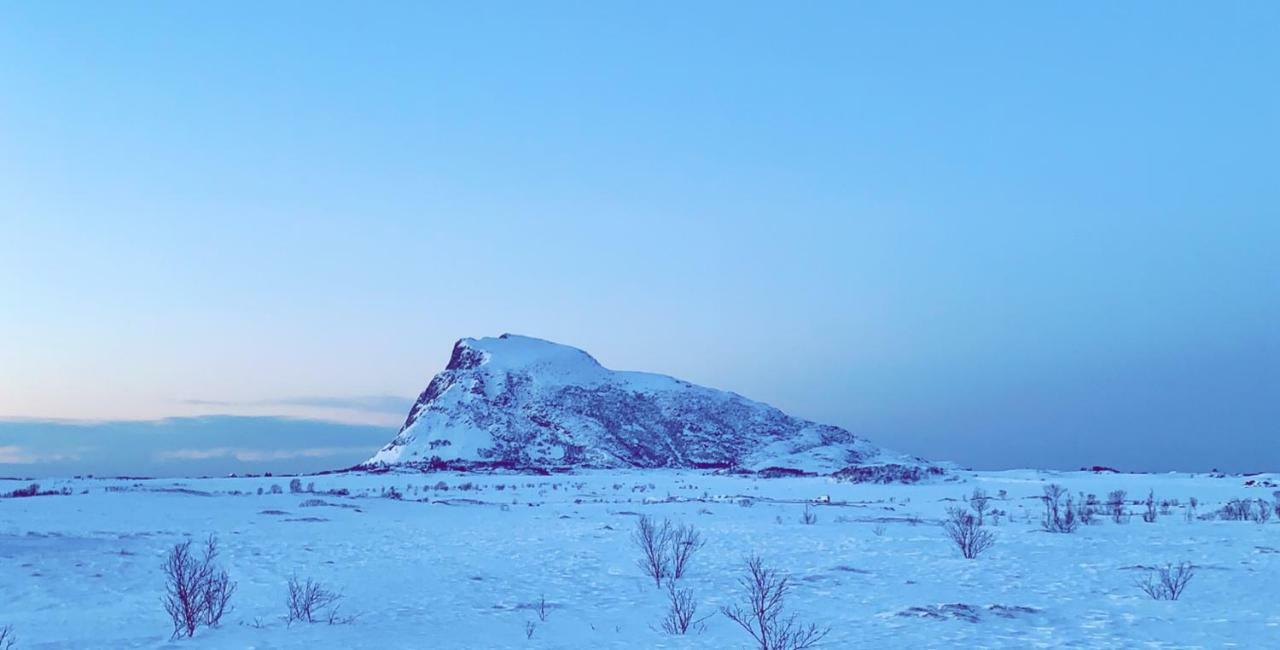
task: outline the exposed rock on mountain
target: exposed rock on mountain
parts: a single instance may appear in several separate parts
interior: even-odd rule
[[[705,468],[830,474],[839,472],[858,481],[916,480],[942,471],[924,460],[886,452],[845,430],[788,416],[775,408],[732,393],[706,388],[663,375],[607,370],[583,350],[534,338],[505,334],[498,338],[460,339],[445,370],[435,376],[417,400],[398,436],[367,462],[369,467],[467,468],[500,467],[549,469],[568,467]]]

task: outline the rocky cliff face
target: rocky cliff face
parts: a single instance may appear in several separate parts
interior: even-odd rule
[[[446,369],[435,376],[413,406],[399,435],[366,463],[371,466],[560,468],[564,467],[713,468],[830,473],[862,467],[884,468],[858,474],[891,481],[899,474],[917,478],[941,471],[925,461],[886,452],[842,429],[791,417],[772,407],[731,393],[702,387],[662,375],[607,370],[583,350],[528,337],[507,335],[496,338],[459,340]]]

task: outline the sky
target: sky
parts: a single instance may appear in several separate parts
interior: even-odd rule
[[[515,332],[579,346],[611,368],[659,372],[763,400],[795,415],[842,426],[890,448],[979,468],[1113,466],[1141,470],[1280,470],[1280,83],[1280,4],[1271,2],[981,3],[644,3],[12,2],[0,4],[0,411],[0,474],[116,471],[97,449],[130,450],[136,472],[177,471],[147,437],[160,419],[223,415],[278,419],[281,431],[243,458],[300,458],[321,467],[359,459],[371,426],[390,436],[458,338]],[[166,449],[240,449],[235,427],[183,427]],[[196,473],[240,467],[202,463]]]

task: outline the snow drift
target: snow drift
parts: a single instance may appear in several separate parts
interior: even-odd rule
[[[538,339],[508,334],[495,338],[458,340],[446,369],[435,376],[417,400],[397,436],[366,463],[366,467],[408,466],[425,469],[524,468],[691,468],[835,474],[854,480],[878,482],[913,481],[943,470],[921,459],[886,452],[845,430],[792,417],[772,407],[729,392],[702,387],[664,375],[607,370],[583,350]]]

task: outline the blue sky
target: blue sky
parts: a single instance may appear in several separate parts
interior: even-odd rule
[[[1273,3],[694,3],[453,3],[5,3],[0,12],[0,417],[123,420],[232,413],[396,427],[396,400],[410,400],[445,362],[454,339],[517,332],[584,347],[609,367],[663,372],[767,401],[795,414],[844,426],[886,446],[981,467],[1113,464],[1139,469],[1276,469],[1280,404],[1280,85],[1280,6]],[[281,433],[280,448],[309,444]],[[202,445],[226,449],[215,430]]]

